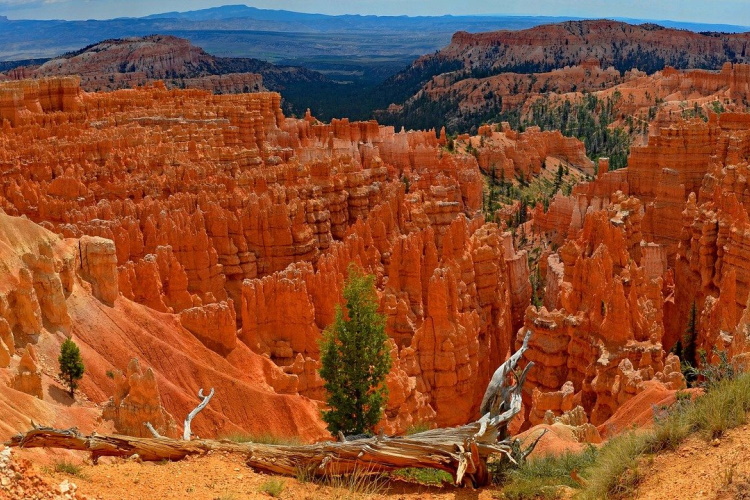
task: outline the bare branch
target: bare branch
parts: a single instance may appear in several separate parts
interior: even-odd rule
[[[543,429],[541,433],[534,440],[528,447],[521,451],[521,459],[524,460],[533,452],[537,445],[544,436],[548,431],[548,429]]]
[[[147,422],[144,424],[152,434],[154,438],[158,438],[157,439],[162,437],[155,429],[150,422]]]
[[[489,383],[483,398],[480,408],[480,416],[489,413],[492,417],[501,411],[504,403],[508,403],[508,397],[515,387],[520,385],[517,380],[515,385],[510,387],[505,386],[507,376],[511,373],[525,352],[528,348],[528,344],[532,331],[528,330],[521,347],[495,371]]]
[[[192,410],[185,419],[184,424],[183,440],[188,441],[191,439],[191,423],[194,417],[202,410],[207,406],[210,400],[214,394],[214,388],[211,388],[210,392],[208,396],[204,396],[202,387],[198,393],[198,397],[202,400],[195,409]]]

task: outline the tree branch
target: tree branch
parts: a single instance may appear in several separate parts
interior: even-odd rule
[[[203,389],[201,388],[198,393],[198,397],[202,400],[195,409],[192,410],[185,419],[184,424],[183,440],[188,441],[191,439],[191,423],[194,417],[202,410],[207,406],[210,400],[214,394],[214,388],[211,388],[210,392],[208,396],[203,396]]]
[[[144,424],[152,434],[154,438],[158,438],[157,439],[162,437],[155,429],[150,422],[147,422]]]
[[[497,368],[492,377],[485,392],[480,408],[480,416],[489,413],[492,415],[499,413],[503,403],[507,403],[509,394],[517,385],[521,385],[517,379],[515,386],[506,387],[506,378],[512,372],[519,361],[528,348],[528,344],[531,334],[531,330],[527,330],[522,346],[505,362]],[[528,364],[524,371],[528,371]]]

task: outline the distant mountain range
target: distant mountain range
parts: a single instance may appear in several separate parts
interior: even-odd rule
[[[7,72],[7,77],[17,79],[72,75],[81,75],[81,87],[88,91],[115,90],[162,80],[170,87],[197,87],[223,93],[247,92],[268,89],[282,92],[289,84],[306,84],[329,81],[323,74],[301,67],[279,66],[253,58],[238,58],[216,57],[193,45],[187,40],[167,35],[152,35],[144,37],[132,37],[106,40],[46,61],[29,61],[28,65],[19,66]]]
[[[499,31],[473,34],[457,31],[449,44],[439,51],[420,57],[409,67],[383,82],[377,89],[377,94],[392,96],[392,103],[404,104],[375,114],[380,122],[410,128],[429,128],[446,124],[449,130],[475,130],[481,122],[493,118],[510,108],[508,96],[526,92],[542,94],[554,90],[554,84],[534,88],[536,82],[555,81],[551,71],[586,64],[605,69],[612,66],[617,76],[634,69],[651,74],[668,66],[679,69],[698,69],[719,70],[726,62],[750,64],[750,32],[738,33],[695,32],[664,27],[651,23],[636,25],[610,20],[584,20],[545,25],[519,31]],[[520,76],[514,90],[508,92],[506,78],[511,75]],[[532,78],[521,78],[525,75],[537,75]]]
[[[335,16],[253,8],[243,5],[229,5],[221,7],[185,12],[171,12],[138,18],[120,18],[108,20],[69,21],[57,20],[11,20],[0,15],[0,61],[52,57],[106,39],[148,35],[158,33],[184,37],[213,54],[226,57],[250,57],[276,62],[305,64],[313,60],[334,56],[352,59],[365,56],[381,58],[385,61],[407,61],[436,50],[448,44],[453,33],[458,31],[481,32],[505,29],[518,30],[571,19],[558,17],[488,16],[371,16],[351,15]],[[658,21],[663,26],[701,31],[718,31],[731,32],[750,31],[749,27]],[[632,23],[641,21],[627,20]]]

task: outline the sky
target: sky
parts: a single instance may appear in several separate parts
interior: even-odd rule
[[[556,16],[583,17],[587,18],[620,17],[639,19],[666,20],[750,26],[750,0],[538,0],[528,1],[506,0],[333,0],[256,0],[244,3],[253,7],[330,14],[425,15],[456,15],[489,14]],[[123,16],[134,17],[171,11],[185,11],[243,2],[234,0],[0,0],[0,14],[15,19],[104,19]]]

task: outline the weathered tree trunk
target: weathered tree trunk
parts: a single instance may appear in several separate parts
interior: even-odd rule
[[[121,435],[99,435],[95,433],[88,436],[80,435],[76,429],[61,430],[49,428],[35,428],[24,434],[15,436],[5,445],[26,448],[40,447],[57,448],[86,451],[90,452],[94,461],[103,456],[128,457],[135,455],[146,461],[179,460],[189,455],[201,454],[211,450],[222,450],[236,452],[248,452],[242,445],[229,442],[210,440],[202,440],[184,441],[164,437],[156,438],[143,438]]]
[[[201,401],[188,415],[184,421],[183,440],[189,441],[192,435],[191,430],[191,423],[197,414],[207,406],[210,400],[214,394],[214,388],[211,388],[210,393],[206,396],[203,395],[203,389],[201,388],[198,393],[198,396]]]
[[[514,369],[527,347],[528,334],[521,349],[495,372],[483,401],[482,410],[487,412],[477,421],[463,426],[431,430],[405,437],[378,437],[340,442],[325,442],[309,445],[271,445],[210,440],[176,440],[162,437],[144,438],[115,435],[98,435],[82,436],[75,429],[63,430],[36,428],[13,438],[7,445],[21,447],[50,447],[89,451],[94,461],[103,456],[129,457],[135,455],[146,461],[179,460],[189,455],[203,454],[211,449],[245,454],[248,465],[259,470],[292,476],[304,471],[315,476],[341,475],[355,472],[380,473],[409,467],[438,469],[451,473],[457,484],[469,482],[476,486],[487,485],[490,479],[487,467],[487,458],[493,454],[503,454],[512,461],[512,439],[507,438],[507,425],[521,409],[521,388],[529,366],[520,374],[515,374]],[[515,376],[515,383],[507,387],[508,376],[512,372]]]

